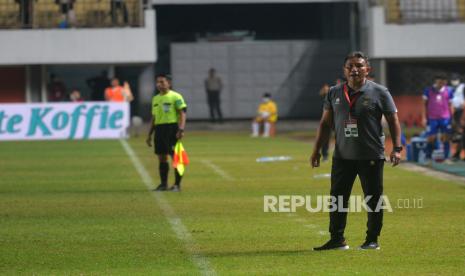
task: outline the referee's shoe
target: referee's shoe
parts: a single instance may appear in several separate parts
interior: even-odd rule
[[[313,248],[313,251],[334,250],[345,250],[349,249],[349,247],[344,239],[340,240],[334,240],[332,239],[323,245],[322,246]]]
[[[162,191],[167,191],[168,189],[166,184],[162,184],[158,185],[155,189],[152,190],[155,191],[159,192]]]

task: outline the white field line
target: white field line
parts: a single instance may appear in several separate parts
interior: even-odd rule
[[[213,170],[213,171],[224,179],[229,181],[233,181],[235,180],[233,177],[211,161],[209,160],[201,160],[202,164],[203,164]]]
[[[465,177],[451,174],[444,172],[439,171],[432,169],[426,168],[419,165],[416,165],[412,163],[402,163],[399,167],[405,170],[409,171],[422,173],[424,175],[434,177],[443,180],[448,180],[452,182],[461,186],[465,186]]]
[[[317,226],[313,224],[307,224],[305,225],[304,226],[304,227],[312,229],[317,228]]]
[[[328,234],[328,232],[326,231],[318,230],[319,227],[317,225],[313,224],[306,224],[307,220],[306,219],[301,217],[297,214],[293,213],[287,213],[286,216],[293,219],[293,220],[299,224],[303,225],[303,227],[311,229],[316,231],[317,234],[323,236]]]
[[[208,260],[199,253],[196,247],[195,242],[192,236],[175,212],[169,203],[165,198],[162,192],[150,192],[154,197],[156,202],[171,226],[172,229],[175,233],[178,239],[181,240],[189,253],[193,262],[199,269],[202,275],[216,275],[215,271],[211,266]],[[146,187],[150,191],[155,188],[154,181],[146,170],[133,150],[126,140],[120,140],[121,144]]]

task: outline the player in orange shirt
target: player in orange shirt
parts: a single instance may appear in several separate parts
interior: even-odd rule
[[[115,77],[111,81],[111,86],[105,89],[105,98],[107,101],[114,102],[131,102],[134,98],[128,82],[124,82],[123,86],[120,85],[119,80],[119,79]]]

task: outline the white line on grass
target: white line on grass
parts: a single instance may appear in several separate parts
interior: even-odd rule
[[[317,226],[313,224],[308,224],[303,226],[311,229],[317,228]]]
[[[218,166],[211,161],[209,160],[201,160],[202,163],[206,166],[210,168],[224,179],[230,181],[234,181],[235,179],[230,175]]]
[[[444,172],[437,171],[432,169],[423,167],[419,165],[416,165],[412,163],[402,163],[400,167],[401,168],[406,170],[415,172],[419,172],[427,176],[429,176],[444,180],[444,179],[452,181],[456,184],[460,185],[461,186],[465,186],[464,182],[465,178],[465,177],[456,175],[454,175]]]
[[[151,192],[160,208],[170,224],[178,239],[182,241],[190,254],[193,262],[200,270],[203,275],[216,275],[215,270],[211,266],[208,260],[200,254],[199,254],[192,236],[173,209],[162,193],[155,192]],[[120,140],[122,146],[132,162],[134,167],[138,173],[146,187],[150,191],[155,188],[153,180],[129,144],[124,140]]]

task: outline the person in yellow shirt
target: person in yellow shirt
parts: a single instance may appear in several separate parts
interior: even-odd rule
[[[182,139],[184,135],[184,130],[186,123],[186,119],[187,105],[181,94],[171,89],[171,77],[165,74],[156,75],[156,86],[159,93],[152,98],[152,116],[151,125],[146,142],[150,148],[154,141],[154,149],[159,161],[159,174],[161,183],[154,191],[172,191],[177,192],[181,191],[181,186],[182,175],[175,168],[175,183],[169,190],[168,187],[169,157],[173,158],[174,148],[178,140]],[[152,139],[152,133],[154,138]]]
[[[278,116],[277,110],[277,106],[275,102],[271,100],[271,94],[266,92],[263,96],[262,101],[259,106],[257,110],[257,115],[254,119],[252,125],[252,137],[259,137],[260,124],[263,124],[263,137],[269,137],[272,124],[276,123]]]

